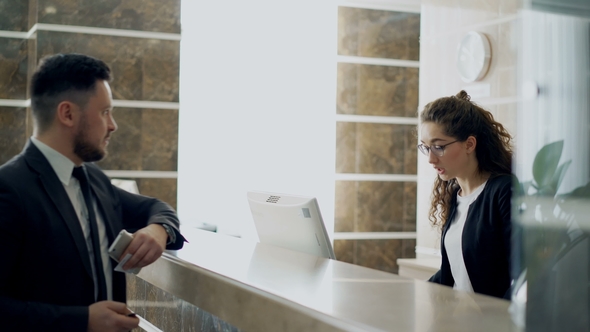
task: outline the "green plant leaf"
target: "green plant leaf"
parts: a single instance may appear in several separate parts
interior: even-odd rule
[[[566,173],[572,161],[568,159],[568,161],[560,165],[555,172],[553,177],[551,181],[551,185],[555,191],[556,192],[557,192]]]
[[[539,188],[543,188],[550,186],[562,154],[563,144],[563,139],[543,146],[536,155],[533,164],[533,178]]]

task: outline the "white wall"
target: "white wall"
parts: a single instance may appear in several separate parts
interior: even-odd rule
[[[217,224],[220,233],[238,234],[245,238],[257,239],[245,193],[252,189],[313,196],[317,197],[328,229],[333,231],[335,151],[336,46],[337,8],[331,1],[302,0],[289,2],[266,0],[238,1],[205,1],[183,0],[182,5],[182,23],[180,97],[178,188],[178,212],[183,223],[203,222]]]

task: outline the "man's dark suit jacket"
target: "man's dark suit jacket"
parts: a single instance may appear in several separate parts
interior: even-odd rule
[[[48,161],[36,146],[29,141],[22,153],[0,167],[0,331],[86,331],[88,322],[88,306],[94,302],[94,287],[88,250],[78,217],[64,188]],[[184,239],[178,231],[179,222],[174,211],[166,204],[156,199],[132,194],[111,185],[109,178],[94,164],[86,164],[90,183],[105,224],[109,245],[122,228],[134,232],[152,223],[165,223],[173,227],[177,233],[177,242],[168,245],[167,249],[178,249],[182,247]],[[113,271],[113,300],[125,303],[126,295],[124,273]]]
[[[497,175],[489,178],[483,191],[469,207],[467,217],[462,235],[462,251],[465,264],[474,292],[502,298],[508,298],[511,281],[510,272],[511,250],[511,204],[513,175]],[[453,287],[454,281],[444,243],[444,239],[454,217],[456,206],[456,191],[452,198],[450,215],[443,229],[441,244],[442,263],[441,268],[429,281]]]

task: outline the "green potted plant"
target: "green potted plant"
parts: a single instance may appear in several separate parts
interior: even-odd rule
[[[588,278],[582,274],[578,276],[572,271],[583,265],[587,267],[588,261],[577,265],[573,264],[572,257],[588,257],[589,253],[584,245],[588,242],[588,230],[584,226],[590,215],[588,200],[590,196],[590,182],[583,185],[568,193],[558,194],[561,184],[572,161],[568,160],[560,164],[564,142],[560,140],[543,146],[535,156],[532,170],[533,180],[515,184],[515,194],[513,198],[513,275],[518,276],[514,284],[511,311],[515,322],[522,327],[526,324],[528,330],[533,330],[564,321],[573,322],[570,317],[588,316],[584,306],[564,312],[553,309],[561,303],[588,302],[587,296],[564,290],[560,285],[563,273],[570,274],[574,283],[588,284]],[[539,316],[542,312],[547,314]]]

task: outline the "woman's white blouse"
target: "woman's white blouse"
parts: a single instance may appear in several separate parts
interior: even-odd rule
[[[454,217],[444,239],[445,247],[449,261],[453,278],[455,282],[453,289],[473,292],[473,290],[469,276],[464,261],[462,247],[462,237],[468,211],[470,204],[474,202],[483,190],[487,181],[486,181],[470,194],[461,198],[457,192],[457,205]]]

